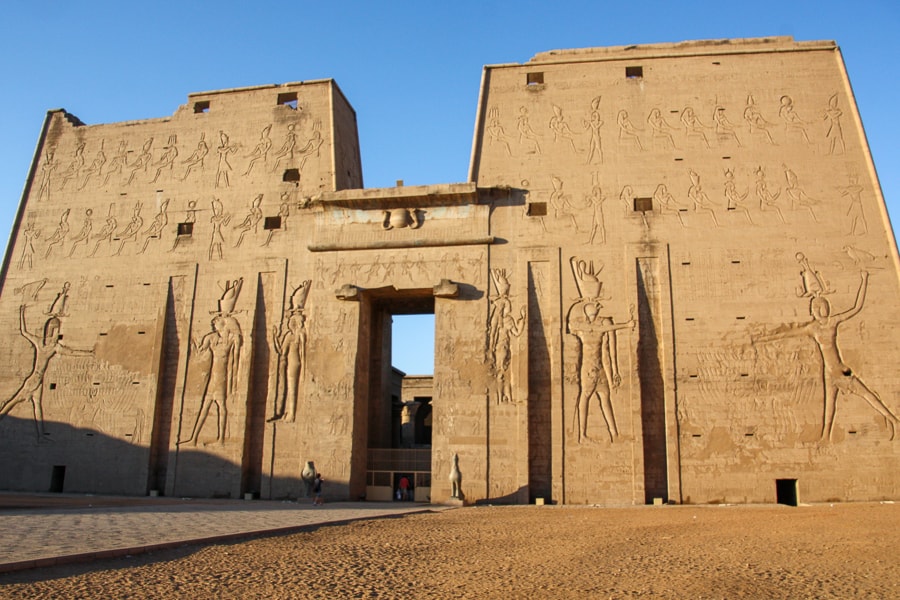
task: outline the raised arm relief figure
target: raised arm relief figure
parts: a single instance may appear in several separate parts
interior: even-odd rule
[[[31,371],[22,382],[15,394],[0,406],[0,420],[4,417],[17,405],[25,401],[31,401],[33,410],[33,416],[38,440],[42,440],[45,433],[44,429],[42,399],[44,377],[51,361],[57,354],[65,356],[93,356],[93,350],[82,350],[69,348],[60,341],[60,329],[61,323],[57,314],[53,314],[45,321],[41,335],[29,332],[26,323],[26,306],[22,304],[19,308],[19,318],[20,334],[34,347],[34,356]]]
[[[824,413],[821,440],[831,440],[836,412],[836,403],[839,392],[856,395],[863,399],[877,412],[884,417],[890,430],[890,439],[893,441],[899,421],[881,400],[878,395],[863,382],[844,361],[841,355],[837,339],[838,327],[844,322],[854,317],[862,310],[865,300],[869,273],[863,270],[860,274],[861,280],[854,305],[844,312],[833,314],[829,301],[822,294],[814,294],[810,301],[810,310],[811,320],[804,323],[790,323],[782,325],[772,331],[752,338],[753,343],[772,341],[785,338],[806,336],[815,341],[822,360],[822,376],[824,388]]]

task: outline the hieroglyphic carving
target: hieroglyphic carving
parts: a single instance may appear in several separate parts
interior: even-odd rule
[[[593,244],[596,240],[601,244],[606,244],[606,234],[603,210],[603,204],[606,199],[599,184],[599,176],[596,172],[592,174],[593,183],[590,195],[586,197],[586,203],[591,212],[591,223],[590,236],[587,242]]]
[[[223,206],[220,200],[216,198],[211,202],[212,210],[210,221],[212,228],[209,250],[208,255],[210,261],[215,259],[223,260],[223,247],[225,242],[222,230],[230,221],[231,217],[231,213],[225,213]]]
[[[549,127],[553,134],[553,138],[556,143],[564,140],[568,142],[574,152],[577,152],[574,140],[574,135],[565,119],[562,108],[556,105],[552,105],[553,115],[549,122]]]
[[[781,105],[779,109],[779,114],[785,125],[785,135],[786,139],[790,139],[791,134],[797,135],[807,143],[805,144],[811,144],[805,128],[807,124],[794,110],[793,99],[788,95],[783,95],[780,100]]]
[[[145,414],[140,401],[140,387],[133,384],[140,378],[138,374],[124,370],[121,366],[103,363],[93,364],[87,369],[77,361],[71,360],[69,365],[55,367],[57,373],[66,379],[71,392],[87,398],[87,401],[71,403],[68,417],[68,422],[81,423],[110,437],[124,438],[124,442],[134,445],[140,445],[143,440]]]
[[[72,160],[69,164],[66,169],[60,176],[60,183],[58,189],[62,190],[70,180],[75,179],[77,181],[85,162],[84,155],[85,143],[81,142],[77,146]]]
[[[276,233],[280,231],[287,231],[287,221],[290,214],[290,196],[287,192],[281,193],[281,202],[278,215],[280,219],[280,228],[276,228],[270,229],[266,239],[262,246],[264,247],[268,247]]]
[[[311,280],[304,280],[292,293],[282,323],[272,331],[274,349],[278,359],[278,367],[274,393],[274,415],[269,421],[280,420],[286,422],[294,422],[296,413],[299,386],[306,362],[306,350],[307,334],[305,326],[305,305],[311,284]]]
[[[823,118],[827,125],[825,136],[828,143],[828,154],[835,154],[838,148],[840,148],[840,155],[846,151],[842,130],[842,126],[840,120],[843,114],[838,105],[838,94],[833,94],[828,101],[828,107],[824,110]]]
[[[18,265],[19,270],[24,268],[33,269],[33,259],[35,252],[34,241],[40,238],[40,230],[36,229],[32,214],[29,218],[23,231],[22,252]]]
[[[114,203],[111,203],[109,209],[107,218],[103,227],[92,239],[97,240],[97,241],[93,249],[89,255],[91,257],[95,256],[102,243],[106,241],[108,245],[111,245],[113,237],[117,228],[117,220],[114,214]]]
[[[82,171],[81,182],[77,190],[83,190],[87,185],[90,179],[95,175],[99,178],[102,174],[102,169],[107,160],[103,147],[105,142],[101,140],[101,146],[88,168]]]
[[[712,128],[702,123],[692,107],[688,106],[683,109],[680,119],[685,128],[685,133],[688,138],[697,138],[702,141],[706,148],[710,148],[709,142],[704,130]]]
[[[284,141],[280,149],[274,155],[275,160],[272,172],[276,172],[283,160],[289,164],[293,161],[294,152],[294,148],[296,144],[296,135],[294,131],[295,127],[294,123],[287,126],[287,130]]]
[[[177,135],[173,134],[169,136],[167,144],[164,148],[164,151],[157,162],[153,163],[153,166],[157,167],[156,171],[151,183],[155,183],[158,179],[163,171],[167,170],[171,172],[178,154],[177,143]]]
[[[65,316],[69,316],[66,310],[68,302],[68,295],[71,285],[67,280],[63,285],[60,291],[55,297],[47,311],[44,312],[45,315],[60,317]]]
[[[516,127],[519,134],[518,142],[520,146],[526,139],[532,146],[531,150],[526,150],[526,153],[535,154],[541,154],[541,150],[537,135],[532,128],[529,121],[528,112],[526,107],[522,106],[519,109],[519,115],[517,118]]]
[[[143,225],[143,219],[141,215],[142,207],[142,203],[138,202],[134,206],[132,217],[129,223],[123,231],[116,235],[121,242],[114,256],[119,256],[123,250],[126,243],[130,241],[135,241],[139,232]]]
[[[23,284],[23,285],[13,289],[14,294],[21,295],[24,304],[24,302],[27,296],[36,301],[39,291],[45,286],[48,281],[47,277],[39,280],[33,281]]]
[[[493,107],[489,110],[488,121],[488,125],[486,128],[489,138],[490,145],[499,144],[504,146],[507,156],[512,156],[509,141],[499,119],[499,108]]]
[[[326,464],[326,470],[333,475],[331,476],[337,478],[342,478],[346,477],[348,465],[350,464],[349,458],[343,453],[339,453],[337,449],[333,448],[330,453],[328,460]]]
[[[38,199],[40,200],[45,198],[49,199],[51,186],[51,179],[53,171],[59,166],[55,159],[55,147],[49,147],[45,154],[45,157],[41,165],[41,178],[39,186],[39,190]]]
[[[801,280],[801,284],[796,291],[798,297],[804,297],[813,298],[822,295],[832,293],[828,283],[819,272],[814,270],[810,265],[807,257],[802,252],[798,252],[795,257],[802,268],[800,274]]]
[[[298,168],[302,172],[309,157],[314,154],[317,158],[320,154],[320,149],[324,142],[321,132],[321,121],[317,118],[313,124],[311,137],[304,146],[298,151],[301,157]]]
[[[619,128],[618,138],[621,146],[624,140],[629,140],[635,143],[639,150],[644,150],[638,131],[641,131],[634,126],[629,117],[627,111],[623,109],[618,112],[617,117],[617,124]]]
[[[773,209],[777,214],[782,223],[786,223],[782,212],[777,204],[777,200],[780,195],[781,191],[779,190],[773,193],[769,189],[766,181],[764,169],[760,165],[756,172],[756,194],[759,201],[760,211],[765,212]]]
[[[576,231],[577,229],[577,222],[575,216],[575,210],[571,203],[571,197],[563,192],[563,181],[555,175],[551,175],[551,183],[553,190],[550,195],[549,199],[554,211],[554,215],[557,220],[564,218],[570,219]]]
[[[221,445],[225,443],[227,435],[227,413],[229,400],[233,397],[238,377],[240,356],[242,345],[242,331],[239,323],[234,316],[235,308],[244,280],[240,278],[226,283],[217,311],[210,311],[214,316],[211,322],[212,331],[204,335],[200,342],[190,341],[193,352],[210,357],[208,366],[203,374],[205,382],[200,408],[190,437],[186,440],[179,440],[177,444],[188,443],[196,445],[205,422],[212,407],[216,407],[218,418],[215,442]]]
[[[640,216],[642,223],[645,228],[649,228],[650,224],[648,218],[648,211],[642,210],[635,210],[635,196],[634,191],[631,185],[624,185],[619,195],[619,199],[624,209],[626,216],[637,214]]]
[[[748,125],[751,136],[754,134],[763,134],[770,145],[775,145],[775,141],[768,129],[772,124],[765,119],[757,106],[754,96],[748,94],[747,105],[744,110],[743,115],[745,121]]]
[[[261,160],[264,166],[267,161],[268,154],[273,143],[270,137],[270,132],[273,124],[269,124],[261,130],[260,139],[250,154],[246,155],[246,158],[251,158],[244,174],[245,177],[250,174],[255,164]]]
[[[166,199],[161,204],[158,212],[148,229],[144,232],[145,238],[144,244],[138,254],[143,254],[147,249],[151,241],[160,239],[165,228],[168,223],[168,219],[167,210],[170,200]]]
[[[617,441],[619,434],[611,401],[611,391],[619,386],[621,382],[618,365],[616,331],[627,328],[634,328],[634,316],[627,322],[616,324],[611,317],[601,315],[599,310],[603,307],[601,300],[602,283],[597,276],[603,267],[596,270],[593,263],[571,257],[570,264],[580,296],[567,312],[566,331],[579,340],[577,367],[578,398],[575,407],[576,433],[578,442],[589,441],[588,430],[588,417],[590,401],[597,396],[611,442]]]
[[[858,182],[858,176],[854,174],[849,176],[849,185],[840,190],[842,195],[850,200],[850,204],[846,213],[850,221],[849,235],[865,235],[868,231],[868,227],[863,210],[861,199],[861,195],[864,189]]]
[[[708,196],[703,190],[700,181],[700,176],[692,169],[689,173],[691,184],[688,191],[688,198],[692,201],[694,210],[696,212],[702,211],[710,214],[716,227],[720,226],[711,202]]]
[[[181,181],[186,181],[192,171],[196,168],[203,169],[205,158],[209,151],[209,147],[205,140],[205,133],[201,133],[199,142],[194,152],[186,159],[181,163],[187,165]]]
[[[861,269],[864,268],[871,270],[884,268],[878,265],[879,257],[863,249],[849,245],[845,245],[841,248],[853,262],[856,267]]]
[[[136,176],[138,172],[142,172],[146,173],[152,161],[152,150],[151,150],[154,139],[152,136],[144,142],[140,153],[132,163],[128,166],[131,172],[125,185],[130,185]]]
[[[742,194],[737,189],[734,177],[734,169],[725,169],[724,173],[725,177],[724,194],[727,203],[726,207],[728,211],[738,211],[743,212],[747,219],[749,224],[753,224],[752,218],[748,209],[743,202],[749,194],[749,189]]]
[[[72,257],[79,243],[84,243],[87,247],[92,230],[92,209],[88,208],[85,212],[85,215],[82,227],[72,240],[72,243],[67,257]]]
[[[682,227],[685,226],[681,213],[684,209],[674,198],[667,188],[666,184],[659,184],[653,194],[653,202],[654,206],[659,208],[661,214],[671,213],[676,215]]]
[[[714,115],[713,119],[715,123],[715,129],[718,141],[721,143],[733,139],[739,147],[742,145],[736,133],[737,126],[730,122],[725,113],[725,108],[719,104],[714,110]]]
[[[496,294],[490,297],[490,306],[488,335],[489,339],[488,348],[491,370],[496,383],[496,400],[498,404],[514,402],[510,369],[512,338],[521,336],[526,316],[526,310],[524,306],[520,309],[520,314],[517,320],[513,315],[512,306],[509,295],[510,286],[505,269],[492,268],[490,272]]]
[[[65,316],[65,303],[70,285],[67,281],[46,313],[49,317],[45,322],[40,335],[29,332],[26,323],[26,304],[19,306],[19,324],[20,334],[33,346],[34,355],[30,373],[25,378],[13,396],[0,405],[0,420],[4,417],[17,405],[27,400],[32,404],[34,421],[38,441],[42,440],[45,434],[44,428],[42,399],[45,374],[52,358],[58,354],[64,356],[93,356],[93,350],[84,350],[69,348],[60,341],[61,316]]]
[[[589,164],[596,162],[603,163],[602,142],[600,134],[600,129],[604,123],[600,115],[599,108],[602,97],[598,96],[591,100],[591,109],[589,119],[583,121],[584,128],[589,131],[589,148],[587,162]]]
[[[44,258],[48,258],[54,247],[63,243],[69,232],[70,228],[68,221],[68,217],[70,213],[70,209],[65,209],[61,215],[60,220],[55,231],[48,239],[48,244],[44,254]]]
[[[675,150],[676,146],[672,134],[673,129],[664,118],[659,108],[653,108],[648,115],[647,120],[651,133],[651,140],[659,140],[665,142],[663,147],[670,147]]]
[[[258,230],[258,223],[262,220],[263,214],[260,207],[263,198],[263,194],[258,194],[252,201],[249,211],[244,220],[240,223],[234,226],[234,229],[240,231],[239,237],[234,246],[236,249],[240,246],[246,234],[252,231],[255,235]]]
[[[346,434],[348,428],[347,417],[343,412],[336,410],[331,413],[328,422],[330,435],[342,435]]]
[[[106,185],[113,174],[121,176],[124,168],[127,164],[127,142],[123,140],[119,143],[116,153],[110,161],[106,174],[103,181],[103,185]]]
[[[782,166],[784,170],[787,183],[785,190],[791,200],[791,209],[796,210],[800,208],[805,208],[810,214],[815,222],[820,222],[812,208],[818,203],[808,195],[799,185],[799,179],[794,171],[783,164]]]
[[[215,185],[216,188],[230,186],[230,174],[232,167],[228,160],[229,155],[238,152],[240,145],[232,145],[227,134],[220,130],[219,133],[220,143],[217,149],[218,158]]]
[[[855,302],[851,309],[833,315],[831,305],[826,297],[827,287],[816,272],[813,284],[808,274],[813,272],[802,254],[798,254],[804,267],[802,274],[804,296],[810,296],[809,312],[812,320],[799,323],[786,323],[770,331],[751,336],[751,341],[756,344],[784,338],[806,336],[815,341],[822,362],[821,373],[824,406],[821,437],[822,441],[831,440],[836,413],[836,403],[839,392],[847,395],[852,394],[860,397],[885,419],[890,431],[890,439],[893,440],[900,421],[882,401],[878,395],[862,381],[844,361],[838,346],[838,327],[844,322],[859,314],[864,305],[869,275],[867,271],[860,271],[860,282]]]

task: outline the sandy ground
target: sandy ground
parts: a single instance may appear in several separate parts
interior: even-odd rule
[[[171,599],[242,598],[436,598],[672,598],[713,599],[900,598],[900,504],[824,504],[797,508],[778,506],[680,506],[610,509],[582,507],[477,507],[317,528],[309,531],[230,544],[190,547],[125,558],[0,575],[0,598],[162,598]]]

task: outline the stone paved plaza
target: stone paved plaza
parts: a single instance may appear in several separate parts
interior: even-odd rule
[[[309,501],[295,502],[181,499],[2,494],[0,498],[0,572],[134,554],[192,543],[223,541],[267,533],[295,531],[305,527],[442,509],[447,508],[415,503],[340,502],[314,508]]]

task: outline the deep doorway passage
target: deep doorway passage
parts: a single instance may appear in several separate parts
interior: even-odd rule
[[[391,379],[392,435],[391,448],[431,448],[431,419],[434,364],[434,337],[435,321],[433,313],[415,314],[391,314],[390,351]]]
[[[433,389],[435,325],[433,292],[429,290],[380,291],[373,295],[361,332],[369,337],[367,363],[369,376],[365,383],[368,389],[368,448],[366,497],[375,500],[394,500],[401,499],[427,502],[430,498],[431,476],[431,422]]]

